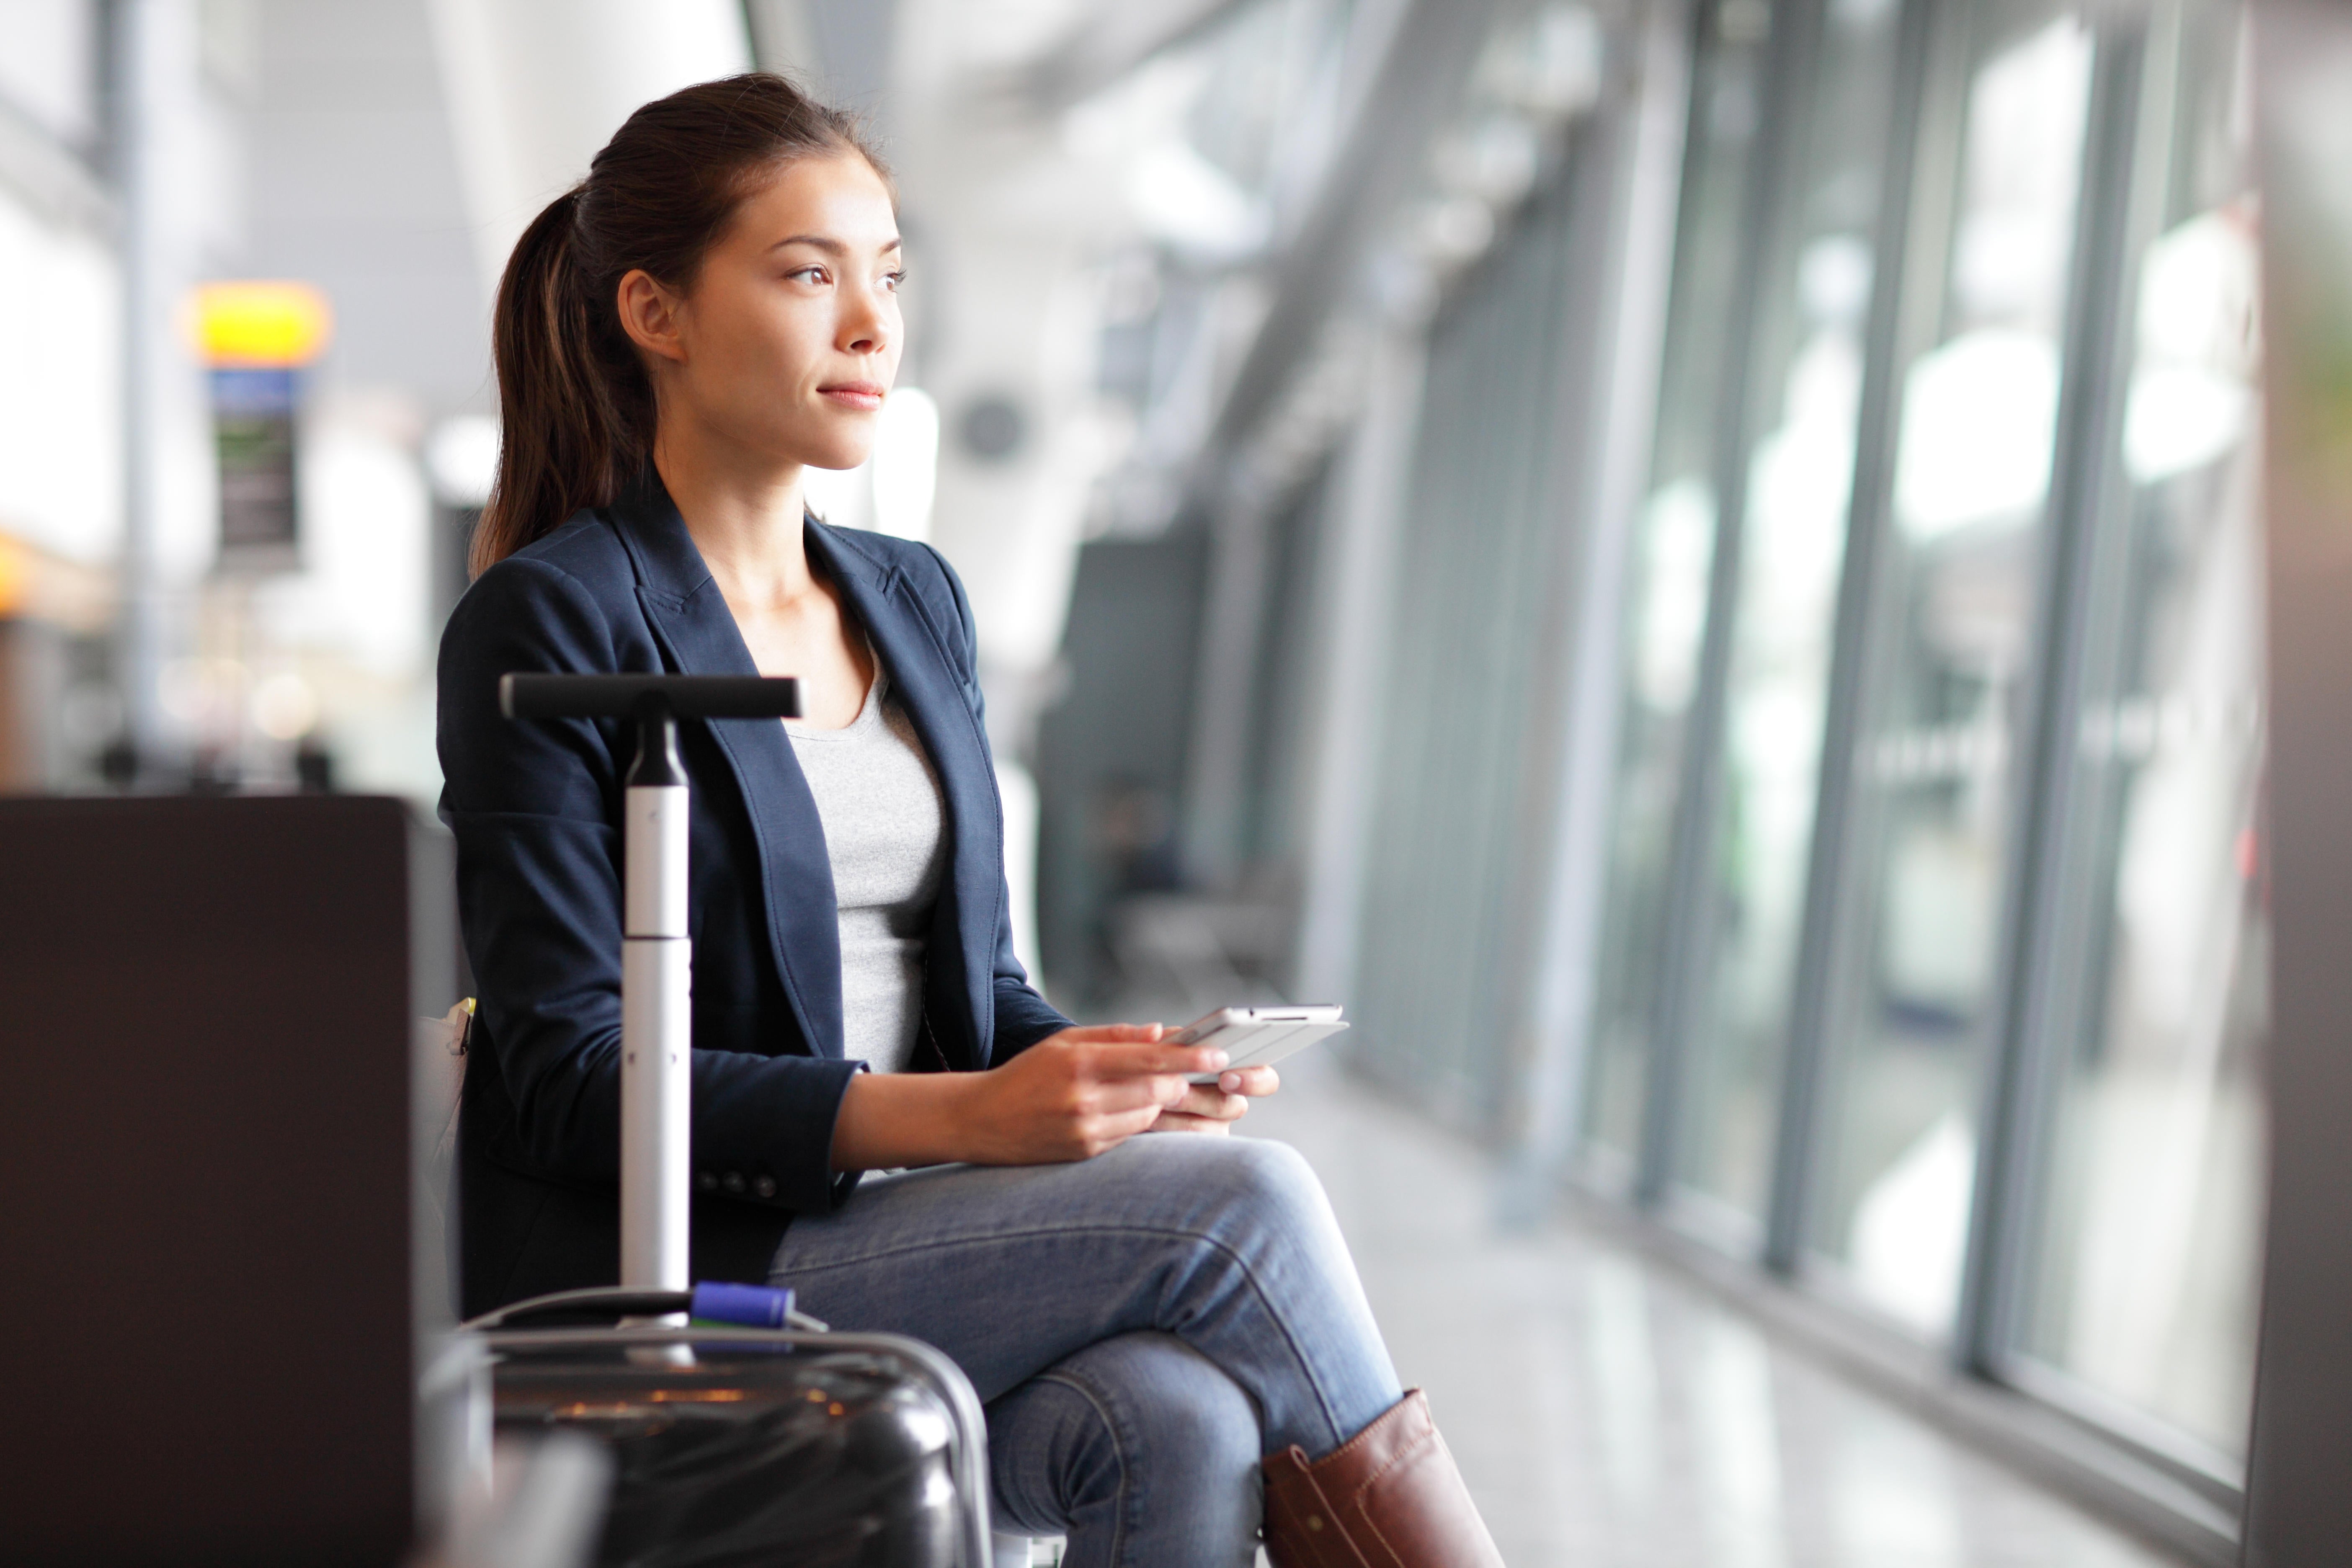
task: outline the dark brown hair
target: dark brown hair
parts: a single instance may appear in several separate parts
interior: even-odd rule
[[[649,460],[655,431],[654,393],[637,352],[621,327],[616,300],[619,279],[636,268],[679,291],[690,289],[707,250],[722,234],[740,203],[786,163],[806,157],[855,153],[887,179],[887,169],[853,116],[817,102],[779,75],[751,73],[688,88],[637,109],[594,159],[587,178],[551,204],[522,233],[502,277],[494,310],[493,350],[503,422],[496,480],[471,543],[470,566],[477,574],[551,531],[582,508],[609,504]]]

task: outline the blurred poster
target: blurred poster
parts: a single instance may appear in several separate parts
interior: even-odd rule
[[[292,369],[215,369],[211,374],[211,395],[220,483],[219,559],[223,567],[290,569],[299,563],[299,513],[297,505],[295,424],[299,373]]]
[[[285,571],[300,564],[297,426],[304,369],[324,350],[331,332],[331,311],[322,292],[299,281],[216,281],[199,287],[194,302],[197,334],[208,367],[220,488],[218,565],[240,573]]]

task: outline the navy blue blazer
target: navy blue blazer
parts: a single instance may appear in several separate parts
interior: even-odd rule
[[[584,511],[481,575],[454,611],[440,645],[437,743],[446,783],[440,813],[457,837],[461,925],[480,997],[459,1118],[460,1265],[468,1315],[529,1295],[616,1279],[623,778],[635,749],[633,726],[616,721],[508,721],[497,710],[498,678],[509,671],[757,673],[733,617],[673,504],[655,479],[612,506]],[[857,1180],[829,1168],[834,1121],[857,1063],[845,1059],[836,904],[822,823],[785,731],[776,721],[682,721],[679,747],[690,785],[695,1277],[761,1279],[793,1212],[827,1210],[847,1200]],[[1068,1025],[1032,987],[1013,953],[1002,858],[1003,820],[977,679],[972,616],[958,578],[933,549],[887,536],[809,523],[807,553],[872,640],[942,785],[950,858],[927,941],[923,1011],[934,1067],[972,1071],[999,1062]]]

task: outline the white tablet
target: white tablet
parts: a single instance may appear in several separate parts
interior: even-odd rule
[[[1173,1044],[1213,1045],[1226,1050],[1229,1059],[1224,1072],[1245,1067],[1270,1065],[1349,1026],[1341,1018],[1342,1008],[1335,1004],[1307,1005],[1219,1008],[1170,1037]],[[1219,1073],[1190,1074],[1190,1081],[1204,1084],[1215,1083]]]

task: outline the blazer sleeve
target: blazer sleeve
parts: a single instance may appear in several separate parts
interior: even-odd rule
[[[582,583],[546,561],[513,557],[483,574],[453,615],[440,649],[437,745],[446,780],[441,814],[457,839],[461,922],[499,1073],[514,1108],[515,1133],[529,1162],[550,1175],[601,1181],[618,1179],[622,863],[620,726],[583,720],[512,723],[497,711],[497,679],[507,671],[616,672],[616,641],[601,605]],[[856,1184],[830,1171],[832,1127],[857,1062],[697,1048],[692,1052],[692,1149],[697,1170],[742,1173],[753,1192],[773,1180],[772,1205],[809,1211],[834,1207]]]
[[[1032,984],[1013,949],[1009,885],[1001,892],[992,950],[993,1035],[988,1050],[991,1064],[1000,1064],[1047,1037],[1071,1026],[1073,1022],[1055,1009]],[[924,544],[944,579],[954,604],[961,668],[957,671],[966,700],[979,722],[983,749],[987,752],[984,700],[978,679],[976,626],[968,597],[958,576],[937,549]],[[993,773],[992,752],[984,757]]]

